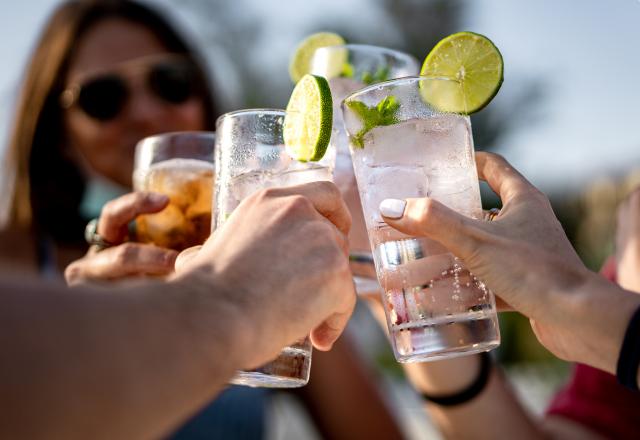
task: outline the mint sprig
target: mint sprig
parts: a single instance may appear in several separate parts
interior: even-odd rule
[[[360,81],[366,85],[369,85],[387,80],[389,79],[390,69],[389,65],[385,65],[380,67],[374,72],[367,71],[363,71],[360,76]],[[343,66],[340,76],[347,78],[354,78],[356,75],[356,70],[353,64],[346,62]]]
[[[352,138],[352,143],[357,147],[364,148],[364,136],[375,127],[392,125],[398,123],[399,121],[396,115],[400,107],[400,104],[395,96],[390,95],[381,100],[377,105],[370,107],[359,101],[347,101],[346,105],[351,110],[363,121],[363,127]]]
[[[361,76],[361,80],[364,84],[368,85],[387,80],[389,76],[390,70],[389,65],[385,65],[378,68],[375,73],[371,74],[373,73],[367,71],[363,72]]]

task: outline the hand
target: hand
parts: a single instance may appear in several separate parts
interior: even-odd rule
[[[335,185],[329,182],[315,182],[294,187],[266,189],[254,194],[243,201],[219,230],[201,247],[184,251],[176,262],[176,280],[193,280],[191,284],[214,285],[219,293],[214,300],[227,305],[243,320],[250,335],[243,349],[249,357],[244,368],[253,368],[275,357],[282,347],[309,334],[315,347],[321,350],[328,350],[342,332],[352,312],[355,302],[355,295],[347,258],[348,246],[346,238],[350,228],[351,219]]]
[[[640,293],[640,188],[636,188],[621,204],[618,210],[616,237],[616,271],[618,283],[625,289]]]
[[[425,236],[440,242],[452,252],[463,260],[467,267],[510,306],[532,319],[532,325],[540,342],[558,356],[566,359],[571,357],[571,345],[576,336],[567,328],[569,324],[557,292],[580,286],[592,275],[584,266],[572,247],[554,214],[548,199],[501,157],[491,153],[477,153],[476,158],[479,178],[488,182],[490,186],[501,198],[503,205],[501,212],[493,221],[475,220],[461,215],[432,199],[408,199],[403,213],[397,219],[384,217],[388,224],[407,234]]]
[[[144,192],[132,192],[109,202],[103,207],[98,224],[97,233],[106,241],[114,246],[102,250],[92,247],[84,257],[71,263],[65,270],[65,279],[69,285],[76,285],[83,282],[101,280],[112,280],[121,278],[148,275],[157,276],[166,275],[173,272],[174,262],[178,254],[175,250],[161,248],[153,245],[130,242],[126,242],[128,234],[128,224],[139,215],[158,212],[165,208],[169,202],[169,198],[163,194]]]

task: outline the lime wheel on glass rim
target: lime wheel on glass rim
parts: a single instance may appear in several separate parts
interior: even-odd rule
[[[286,111],[283,133],[285,145],[290,156],[295,159],[302,162],[313,161],[319,161],[324,156],[330,141],[332,130],[333,110],[331,93],[327,80],[323,77],[307,74],[299,80],[292,93]]]
[[[323,47],[334,46],[340,46],[346,44],[344,39],[340,35],[329,32],[320,32],[311,35],[304,39],[297,47],[290,61],[289,68],[289,73],[293,82],[296,83],[305,75],[311,72],[311,61],[316,50]],[[327,60],[327,71],[324,76],[330,77],[339,76],[347,60],[348,56],[346,49],[339,51],[333,52],[330,60]]]
[[[486,106],[497,93],[503,83],[503,60],[500,52],[494,44],[485,36],[471,32],[459,32],[444,38],[433,48],[424,61],[421,71],[421,75],[432,79],[426,79],[420,82],[420,89],[422,98],[439,111],[456,113],[468,115],[477,112]]]

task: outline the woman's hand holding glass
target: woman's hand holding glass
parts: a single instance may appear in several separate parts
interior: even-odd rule
[[[97,246],[92,246],[84,257],[71,263],[65,270],[65,279],[69,285],[75,285],[83,282],[105,280],[113,280],[123,278],[145,276],[163,276],[172,273],[178,252],[174,250],[163,248],[150,244],[146,244],[129,241],[129,223],[139,215],[160,212],[169,204],[169,198],[163,194],[147,192],[133,192],[108,202],[103,208],[97,226],[96,232],[103,242],[110,244],[107,248],[101,249]]]

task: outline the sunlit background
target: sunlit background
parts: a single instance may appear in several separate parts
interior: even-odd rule
[[[596,271],[611,251],[616,205],[640,180],[640,134],[636,124],[639,115],[640,91],[637,75],[640,70],[640,1],[632,0],[535,1],[461,0],[316,0],[271,2],[259,0],[164,0],[152,2],[170,9],[170,14],[206,55],[224,110],[252,107],[284,107],[292,87],[287,71],[288,59],[297,43],[309,34],[324,29],[342,34],[349,42],[373,44],[403,50],[423,59],[437,40],[455,31],[470,30],[489,36],[501,50],[505,64],[505,82],[494,102],[472,119],[477,149],[497,151],[504,155],[550,197],[571,239],[587,264]],[[57,1],[48,0],[6,3],[0,19],[0,60],[0,139],[5,143],[21,73],[37,33]],[[534,410],[540,412],[557,383],[563,379],[567,369],[534,341],[526,320],[507,315],[502,321],[503,343],[499,355]],[[395,375],[389,353],[381,353],[375,361]]]

